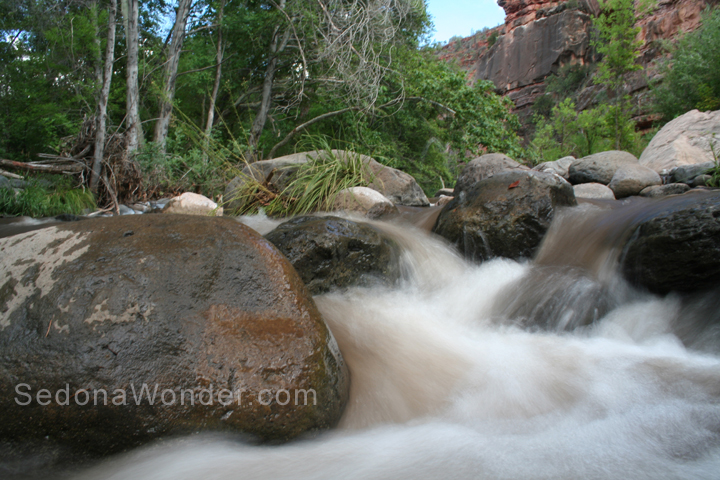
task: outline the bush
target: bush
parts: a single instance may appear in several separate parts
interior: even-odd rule
[[[663,66],[664,79],[654,89],[654,97],[656,110],[663,115],[663,120],[668,121],[693,109],[704,111],[717,109],[720,105],[720,9],[706,10],[703,16],[701,28],[683,37],[672,51],[672,59]]]
[[[41,217],[49,217],[64,214],[72,214],[79,215],[85,213],[85,209],[95,209],[96,205],[90,191],[86,189],[78,189],[72,188],[71,180],[65,177],[54,180],[54,185],[48,186],[48,180],[41,178],[31,179],[25,188],[16,193],[12,188],[0,188],[0,214],[14,216],[22,215],[36,218]]]

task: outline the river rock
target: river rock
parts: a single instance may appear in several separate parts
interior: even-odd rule
[[[163,209],[163,213],[170,214],[201,215],[205,216],[209,215],[222,216],[223,212],[222,208],[218,208],[217,204],[208,198],[202,195],[190,192],[186,192],[181,195],[170,200]]]
[[[95,455],[121,451],[165,435],[214,430],[248,433],[267,440],[286,440],[307,431],[332,427],[339,419],[348,395],[348,374],[336,343],[297,273],[283,255],[263,237],[232,219],[178,215],[136,215],[75,222],[0,239],[0,441],[17,442],[48,441]],[[155,397],[152,405],[146,396],[138,402],[144,384]],[[311,398],[305,403],[303,389]]]
[[[572,186],[558,175],[529,171],[509,171],[481,180],[445,206],[439,216],[433,231],[456,245],[466,258],[481,261],[500,256],[514,259],[533,256],[548,228],[557,208],[577,205]]]
[[[569,169],[569,180],[573,185],[585,183],[600,183],[605,185],[609,184],[619,167],[624,164],[637,164],[638,160],[635,156],[627,152],[614,150],[594,154],[581,158],[572,163]]]
[[[335,199],[332,210],[335,211],[344,211],[350,213],[356,213],[367,216],[369,218],[378,218],[389,214],[398,213],[397,207],[387,198],[375,190],[365,187],[354,187],[340,191]]]
[[[491,177],[496,174],[511,170],[529,170],[529,168],[517,162],[504,154],[498,153],[491,153],[479,157],[472,160],[464,167],[459,176],[454,191],[455,197],[461,192],[468,189],[481,180]]]
[[[662,180],[657,172],[641,165],[633,163],[628,163],[620,166],[613,176],[611,181],[608,186],[613,192],[618,199],[634,195],[638,195],[643,189],[649,186],[662,185]]]
[[[671,169],[669,173],[670,181],[676,183],[684,183],[689,185],[697,176],[705,174],[717,166],[717,164],[713,161],[709,162],[679,166]]]
[[[642,154],[639,160],[640,164],[654,170],[659,173],[670,170],[679,166],[714,162],[713,147],[720,156],[720,137],[720,120],[720,110],[712,112],[701,112],[697,110],[692,110],[666,124],[653,138]]]
[[[638,225],[624,249],[622,264],[622,271],[631,282],[644,287],[655,293],[664,294],[671,291],[688,292],[695,292],[720,284],[720,193],[697,192],[683,195],[674,203],[666,203],[667,207],[662,209]]]
[[[576,185],[573,187],[575,196],[576,198],[597,199],[605,199],[614,200],[616,199],[613,191],[607,186],[600,183],[585,183]]]
[[[312,294],[324,293],[333,289],[357,285],[392,284],[399,278],[400,272],[399,259],[400,253],[397,244],[381,232],[370,225],[332,216],[301,216],[280,225],[265,236],[271,242],[289,259]]]
[[[534,167],[533,166],[533,170],[541,172],[550,173],[554,173],[566,179],[570,178],[569,177],[569,168],[572,163],[576,160],[574,156],[568,156],[559,159],[555,161],[545,162],[539,164]]]
[[[673,184],[661,185],[656,185],[648,187],[642,190],[639,195],[644,197],[653,198],[658,198],[673,195],[677,195],[682,194],[690,190],[690,187],[684,183],[671,183]]]
[[[0,176],[0,189],[2,188],[6,188],[11,189],[12,187],[12,185],[10,181],[5,177],[1,175]]]

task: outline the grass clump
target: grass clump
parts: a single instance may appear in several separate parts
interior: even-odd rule
[[[16,192],[13,188],[5,187],[0,187],[0,215],[40,217],[49,217],[64,214],[82,215],[86,209],[95,209],[96,205],[93,196],[89,190],[73,188],[71,180],[65,177],[56,180],[52,183],[38,178],[31,179],[23,190]]]

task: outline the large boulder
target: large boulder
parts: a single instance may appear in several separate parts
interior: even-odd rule
[[[247,183],[253,181],[262,184],[267,184],[277,191],[282,191],[292,180],[297,169],[303,164],[322,155],[329,155],[324,151],[310,151],[257,162],[247,165],[243,168],[242,172],[229,183],[223,196],[229,211],[235,211],[242,207],[242,199],[237,197]],[[366,167],[365,176],[372,182],[367,186],[379,192],[396,204],[412,206],[428,206],[429,202],[422,189],[412,176],[396,169],[382,165],[371,157],[341,150],[332,150],[330,154],[340,159],[344,159],[351,155],[358,155]]]
[[[175,214],[198,215],[209,215],[222,216],[223,212],[223,208],[218,208],[217,204],[208,198],[202,195],[190,192],[186,192],[181,195],[173,198],[168,202],[162,211],[164,213]]]
[[[641,155],[639,160],[640,164],[661,173],[677,166],[705,163],[715,161],[713,150],[720,155],[720,138],[715,138],[720,135],[720,110],[712,112],[701,112],[697,110],[692,110],[666,124],[653,138]]]
[[[720,282],[720,193],[696,192],[663,200],[663,208],[656,210],[654,214],[643,220],[637,227],[625,247],[622,262],[622,269],[625,275],[631,282],[647,288],[653,292],[663,294],[673,291],[688,292],[695,292],[717,286]]]
[[[707,173],[719,165],[714,161],[702,163],[683,165],[672,168],[669,172],[669,178],[672,183],[679,183],[690,184],[699,176]]]
[[[335,341],[297,273],[284,256],[263,237],[232,219],[178,215],[138,215],[75,222],[0,239],[0,443],[51,442],[95,455],[121,451],[164,435],[210,430],[245,432],[266,440],[285,440],[311,430],[332,427],[339,419],[348,395],[348,374]]]
[[[353,187],[339,192],[333,202],[332,210],[363,215],[369,218],[378,218],[385,215],[398,213],[398,208],[388,199],[383,195],[375,190],[367,187]]]
[[[638,195],[641,191],[647,187],[662,184],[662,180],[657,172],[641,165],[633,163],[628,163],[620,166],[613,176],[611,181],[608,186],[613,192],[616,198],[623,198],[634,195]]]
[[[470,161],[462,170],[455,185],[454,194],[456,197],[461,192],[468,189],[481,180],[491,177],[499,173],[512,170],[529,170],[529,168],[517,162],[504,154],[498,153],[492,153],[481,156]]]
[[[280,225],[265,236],[287,257],[298,272],[312,294],[324,293],[333,289],[357,285],[392,284],[399,278],[400,272],[399,260],[400,254],[398,245],[384,234],[370,225],[332,216],[305,216],[295,218]]]
[[[556,175],[530,171],[511,171],[501,173],[480,181],[445,206],[439,216],[433,231],[456,245],[466,258],[481,261],[500,256],[517,259],[523,257],[529,258],[533,256],[548,228],[557,208],[577,205],[571,184]]]
[[[579,159],[572,163],[569,169],[569,180],[573,185],[585,183],[599,183],[608,185],[621,165],[630,164],[637,164],[638,160],[635,156],[627,152],[621,151],[607,151],[590,155]]]
[[[614,200],[616,199],[613,191],[605,185],[598,183],[585,183],[576,185],[573,187],[575,196],[576,198],[595,199],[601,199]]]

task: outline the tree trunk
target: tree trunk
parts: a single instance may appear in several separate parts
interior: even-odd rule
[[[104,152],[106,129],[107,107],[114,63],[114,50],[115,44],[116,22],[117,0],[110,0],[110,4],[108,10],[108,26],[107,43],[104,67],[104,71],[101,75],[102,86],[98,98],[96,121],[96,130],[93,165],[91,174],[90,187],[93,192],[96,192],[100,177]]]
[[[222,72],[222,64],[224,52],[222,29],[222,22],[225,4],[225,0],[221,0],[217,15],[218,33],[218,38],[216,58],[216,66],[215,79],[209,105],[207,116],[207,121],[205,129],[205,151],[207,152],[209,145],[209,141],[214,121],[215,106],[220,85]],[[206,161],[207,161],[207,154],[203,154]]]
[[[268,116],[272,100],[272,91],[279,55],[285,48],[290,37],[291,32],[289,26],[285,31],[280,42],[280,27],[278,24],[275,29],[270,46],[270,53],[263,84],[262,97],[261,104],[252,126],[248,140],[249,146],[249,162],[259,161],[261,156],[258,150],[258,143]],[[281,0],[279,8],[284,9],[287,1]]]
[[[127,54],[127,89],[126,112],[127,132],[127,153],[131,154],[136,151],[140,143],[140,139],[142,135],[139,114],[139,92],[138,75],[139,71],[138,58],[138,44],[139,40],[138,23],[139,9],[138,4],[138,0],[123,0],[126,4],[127,17],[126,22],[127,27],[126,32]]]
[[[165,81],[161,98],[159,118],[155,126],[154,141],[159,148],[160,152],[164,153],[169,126],[172,113],[177,73],[181,51],[184,40],[187,21],[191,8],[192,0],[179,0],[175,23],[174,24],[171,38],[171,42],[168,49],[168,57],[165,66]]]

